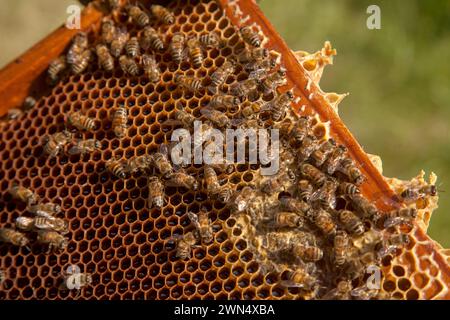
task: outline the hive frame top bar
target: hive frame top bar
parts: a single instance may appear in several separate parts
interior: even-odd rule
[[[103,15],[101,11],[97,10],[95,6],[88,6],[82,11],[81,20],[81,30],[72,30],[67,28],[63,25],[35,45],[19,57],[0,70],[0,102],[0,116],[6,113],[9,109],[20,106],[26,97],[41,92],[49,93],[49,89],[45,83],[45,72],[50,62],[59,56],[65,49],[75,34],[80,31],[87,31],[100,22]],[[43,94],[40,94],[37,98]]]

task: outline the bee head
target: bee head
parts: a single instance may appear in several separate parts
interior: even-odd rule
[[[292,91],[287,91],[286,94],[289,99],[294,99],[294,95]]]

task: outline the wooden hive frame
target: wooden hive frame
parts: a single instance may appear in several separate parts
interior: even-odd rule
[[[308,73],[298,61],[295,55],[265,17],[255,2],[251,0],[236,0],[232,1],[218,0],[227,16],[235,26],[239,26],[244,18],[247,24],[256,24],[267,39],[266,47],[279,53],[281,58],[281,64],[287,71],[288,82],[282,91],[293,88],[296,95],[302,98],[293,107],[298,111],[309,113],[314,112],[318,114],[323,122],[330,122],[330,135],[348,148],[350,154],[364,173],[368,178],[362,187],[363,194],[376,203],[379,209],[385,211],[401,207],[403,204],[386,180],[377,169],[350,132],[327,100],[316,82],[312,81]],[[19,106],[26,97],[31,94],[38,97],[47,94],[48,90],[44,80],[45,72],[50,62],[61,54],[70,42],[77,30],[69,30],[62,26],[0,71],[0,102],[0,115],[5,114],[9,109]],[[450,267],[443,249],[429,237],[421,226],[416,226],[411,236],[416,239],[416,253],[428,258],[424,263],[420,258],[419,273],[427,274],[439,280],[440,285],[428,287],[420,293],[420,298],[441,298],[450,299],[450,293],[448,289],[450,283]],[[103,13],[93,6],[89,6],[82,12],[82,30],[88,30],[100,23]],[[411,253],[395,258],[405,265],[407,274],[418,262],[411,258]],[[410,276],[415,277],[416,273]]]

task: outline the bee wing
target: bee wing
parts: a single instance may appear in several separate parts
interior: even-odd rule
[[[373,297],[376,296],[376,290],[368,290],[366,286],[362,286],[354,289],[350,292],[352,296],[358,298],[362,300],[368,300]]]
[[[213,113],[213,109],[209,107],[205,107],[200,110],[200,113],[209,119],[210,118],[211,118]]]
[[[310,197],[309,202],[313,202],[317,201],[321,199],[323,195],[322,194],[322,190],[320,189],[312,193]]]
[[[195,213],[191,212],[188,212],[188,217],[194,225],[198,225],[199,223],[198,217]]]
[[[272,102],[268,102],[262,105],[260,110],[263,111],[269,111],[273,109],[273,104]]]
[[[305,284],[297,283],[293,281],[289,280],[284,280],[279,283],[283,286],[287,287],[287,288],[291,287],[300,288],[306,288],[306,286]]]
[[[230,119],[231,125],[234,126],[238,126],[242,124],[244,121],[245,123],[245,119],[239,118],[241,119]]]
[[[78,142],[72,146],[68,151],[69,155],[73,155],[80,154],[84,151],[83,150],[78,143]]]
[[[393,218],[388,218],[384,223],[384,228],[388,228],[396,226],[402,224],[412,227],[413,226],[412,222],[406,219],[400,217],[397,217]]]

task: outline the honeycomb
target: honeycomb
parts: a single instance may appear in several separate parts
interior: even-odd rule
[[[175,24],[168,26],[157,24],[159,32],[170,36],[177,32],[199,34],[215,31],[227,42],[225,47],[208,50],[202,66],[194,70],[187,61],[176,66],[168,52],[154,54],[161,70],[161,82],[151,84],[145,76],[128,77],[118,68],[112,73],[104,72],[93,63],[84,74],[71,76],[57,84],[49,93],[39,98],[35,107],[15,120],[3,125],[0,135],[0,226],[12,226],[16,218],[26,214],[25,205],[12,199],[8,191],[13,180],[34,191],[44,201],[60,203],[70,228],[68,249],[56,254],[46,254],[43,246],[33,245],[30,250],[0,244],[0,270],[6,270],[0,293],[0,299],[298,299],[304,298],[298,289],[282,286],[280,274],[262,271],[244,235],[234,228],[236,222],[227,206],[216,201],[211,201],[203,189],[195,192],[180,188],[166,188],[167,202],[163,209],[147,208],[148,191],[147,178],[136,175],[124,180],[114,178],[105,168],[105,162],[114,157],[129,158],[155,152],[161,144],[168,142],[173,126],[163,123],[174,116],[175,102],[180,101],[191,114],[199,116],[201,107],[208,105],[211,96],[184,92],[174,84],[174,73],[181,71],[199,78],[208,76],[229,57],[244,47],[234,28],[247,13],[251,13],[248,23],[257,22],[261,15],[252,2],[191,0],[187,1],[177,0],[166,4],[176,16]],[[384,261],[382,290],[399,299],[447,298],[449,280],[448,263],[441,255],[428,253],[436,245],[426,235],[424,226],[419,223],[408,233],[413,240],[399,256]],[[63,155],[53,159],[42,156],[42,137],[64,129],[64,116],[67,112],[82,110],[98,122],[98,131],[83,133],[82,138],[101,140],[102,150],[85,156]],[[213,243],[193,249],[192,259],[182,260],[176,257],[174,247],[168,240],[193,229],[187,213],[198,212],[202,207],[206,208],[215,227]],[[60,289],[62,272],[70,265],[76,265],[93,276],[93,283],[78,292]],[[332,62],[320,60],[324,56],[304,54],[296,57],[310,63],[300,64],[314,89],[325,65]],[[256,178],[256,168],[246,164],[235,165],[231,175],[220,175],[238,190]],[[126,137],[117,139],[111,129],[111,116],[116,106],[126,106],[129,112],[129,128]],[[330,135],[349,146],[333,126],[322,125],[328,118],[318,111],[321,121],[317,128],[317,135]],[[272,43],[283,43],[267,31],[268,27],[259,20],[267,47],[285,53]],[[308,101],[314,100],[300,92],[301,100],[295,108],[310,114],[317,112]],[[240,68],[225,83],[225,89],[246,78],[247,74]],[[431,200],[419,208],[425,222],[436,204]],[[340,95],[322,94],[330,105],[337,105]],[[189,174],[201,175],[201,167],[193,165],[186,170]],[[389,181],[394,189],[403,182]],[[425,184],[422,178],[408,183]],[[126,25],[132,33],[137,31],[130,23]]]

